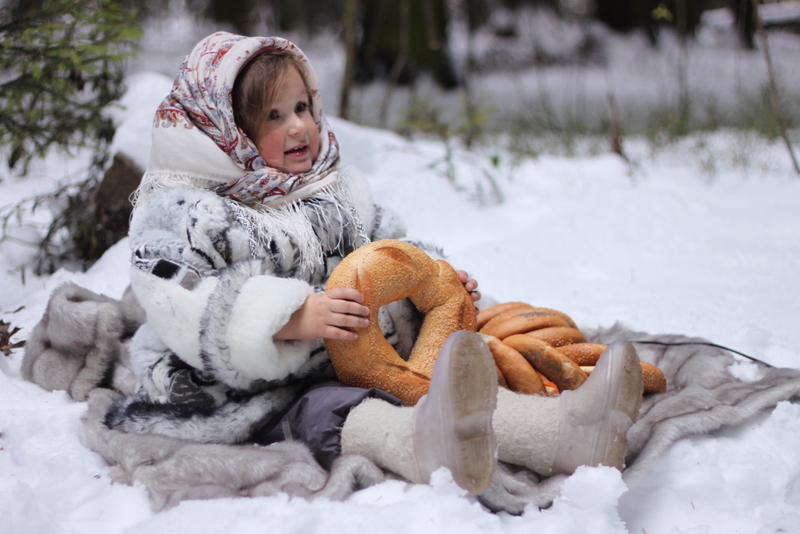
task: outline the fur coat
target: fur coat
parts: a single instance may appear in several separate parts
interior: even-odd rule
[[[347,225],[360,224],[372,239],[403,238],[404,226],[396,216],[373,205],[365,179],[352,170],[340,172],[339,184],[301,202],[285,206],[270,217],[203,189],[184,187],[165,188],[139,201],[131,223],[130,240],[132,251],[131,285],[148,318],[131,341],[131,362],[139,384],[138,392],[114,404],[105,418],[109,427],[130,432],[147,432],[204,442],[231,443],[246,441],[251,434],[286,408],[311,381],[334,377],[322,340],[275,341],[273,337],[312,292],[321,292],[331,271],[359,243],[341,236],[358,234],[348,231]],[[382,308],[381,325],[387,338],[401,355],[408,355],[421,321],[415,309],[405,300]],[[315,246],[321,252],[319,261],[306,263],[291,228],[310,223]],[[341,199],[351,199],[355,215],[342,210]],[[271,233],[263,230],[268,224],[274,224]]]

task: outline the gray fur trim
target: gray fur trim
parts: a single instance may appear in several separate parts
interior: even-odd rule
[[[264,261],[259,259],[246,262],[240,262],[218,271],[218,284],[208,299],[206,309],[201,320],[199,335],[200,345],[200,357],[204,365],[204,371],[233,388],[243,391],[255,391],[269,386],[262,380],[251,380],[244,377],[231,363],[230,351],[225,341],[225,333],[234,304],[241,291],[242,286],[252,277],[261,274],[265,271]],[[285,377],[285,381],[302,378],[318,369],[328,358],[324,353],[304,363],[302,367],[290,376]]]
[[[254,387],[253,381],[244,378],[234,366],[230,364],[231,356],[226,342],[226,330],[233,307],[242,287],[251,277],[263,274],[264,268],[263,261],[259,260],[237,262],[237,264],[218,270],[218,282],[207,302],[206,308],[201,319],[199,335],[200,345],[200,357],[203,362],[205,371],[218,378],[223,382],[237,389],[248,390]]]
[[[424,315],[419,312],[409,299],[405,299],[382,306],[379,311],[378,320],[382,332],[387,341],[404,361],[409,358],[418,333],[421,327]]]
[[[405,223],[397,213],[390,209],[375,205],[375,215],[371,232],[371,239],[374,241],[385,239],[401,239],[406,236],[407,230]]]
[[[112,407],[106,421],[109,427],[131,432],[156,433],[178,438],[211,443],[237,443],[247,440],[252,433],[290,404],[300,389],[306,385],[308,379],[334,379],[326,352],[322,349],[312,352],[306,364],[293,375],[274,382],[259,381],[249,382],[250,390],[235,389],[220,380],[218,374],[191,367],[175,355],[159,338],[149,324],[145,324],[138,331],[131,344],[131,350],[140,387],[138,394],[121,400]]]
[[[143,391],[124,398],[113,404],[106,415],[105,422],[109,428],[134,433],[151,433],[204,443],[241,443],[247,440],[255,430],[284,410],[296,397],[301,388],[300,384],[274,389],[257,395],[248,395],[230,399],[218,406],[210,396],[207,403],[199,404],[195,398],[179,404],[174,396],[170,402],[155,402]]]

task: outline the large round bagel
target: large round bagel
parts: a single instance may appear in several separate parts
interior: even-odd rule
[[[347,287],[357,289],[364,298],[364,305],[370,308],[370,323],[368,327],[354,329],[360,335],[357,341],[325,339],[325,345],[340,381],[348,385],[367,388],[375,387],[395,395],[408,405],[413,405],[428,391],[433,365],[440,349],[449,335],[458,330],[476,331],[477,311],[471,298],[452,267],[444,261],[431,259],[425,252],[410,244],[395,240],[380,240],[364,246],[351,253],[333,270],[326,288]],[[379,307],[407,297],[424,316],[420,333],[407,361],[403,360],[383,336],[378,323]]]

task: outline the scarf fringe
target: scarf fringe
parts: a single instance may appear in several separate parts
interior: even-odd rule
[[[229,198],[223,197],[239,222],[249,233],[251,258],[260,257],[262,248],[269,247],[262,237],[287,235],[297,250],[295,260],[299,260],[298,270],[295,276],[310,282],[318,278],[326,266],[325,255],[343,256],[370,241],[352,202],[349,174],[340,171],[338,179],[303,198],[298,198],[274,207],[268,206],[250,206]],[[184,187],[211,189],[216,183],[198,177],[167,172],[145,173],[140,186],[131,198],[134,207],[148,197],[165,188]],[[292,260],[286,256],[294,253],[291,247],[279,247],[281,261]]]

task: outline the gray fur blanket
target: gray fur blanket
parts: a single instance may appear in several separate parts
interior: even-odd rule
[[[141,310],[129,294],[120,301],[96,294],[73,284],[65,284],[52,293],[45,315],[29,336],[22,365],[23,377],[47,389],[63,389],[78,401],[89,400],[83,419],[85,444],[108,461],[114,480],[129,484],[139,481],[147,487],[153,510],[163,510],[184,500],[239,496],[266,496],[281,493],[309,498],[345,499],[354,491],[383,481],[388,476],[366,458],[346,455],[338,459],[329,473],[321,468],[302,444],[292,441],[267,446],[202,444],[157,435],[129,434],[107,428],[103,421],[108,407],[117,397],[132,392],[133,386],[125,342],[143,320]],[[640,418],[629,431],[629,447],[624,479],[647,475],[649,464],[678,439],[738,424],[781,401],[800,395],[800,370],[770,368],[758,363],[759,380],[741,381],[728,370],[737,360],[724,350],[694,343],[705,341],[676,335],[653,335],[640,333],[618,326],[586,333],[592,342],[607,343],[616,340],[659,342],[666,345],[636,344],[641,359],[659,366],[667,376],[668,392],[644,397]],[[503,464],[490,487],[479,499],[490,510],[520,513],[528,503],[546,508],[559,494],[563,476],[542,479],[526,469]]]

